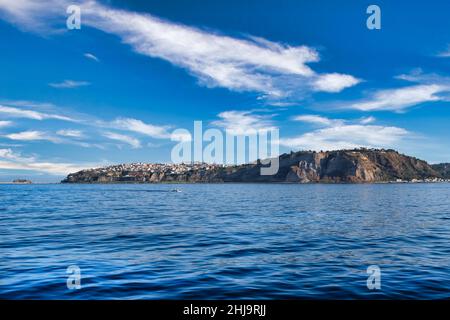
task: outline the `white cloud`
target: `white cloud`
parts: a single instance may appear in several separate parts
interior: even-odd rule
[[[34,108],[47,109],[51,109],[56,107],[54,104],[46,102],[39,102],[24,100],[0,100],[0,104],[3,104],[8,106],[21,107]]]
[[[348,105],[348,108],[364,111],[389,110],[392,111],[401,111],[409,107],[411,107],[421,103],[437,101],[443,100],[438,94],[449,90],[449,87],[437,84],[420,84],[412,86],[395,89],[380,90],[374,93],[371,98],[354,103]]]
[[[133,137],[125,135],[112,132],[107,132],[103,133],[103,136],[109,139],[119,141],[128,144],[133,148],[140,148],[141,146],[141,144],[139,140]]]
[[[13,150],[9,148],[7,149],[0,149],[0,158],[10,159],[14,160],[17,159],[17,155],[12,151]]]
[[[408,74],[402,74],[395,77],[395,79],[407,81],[415,84],[404,87],[376,90],[367,97],[357,101],[336,104],[337,107],[343,109],[353,109],[363,111],[388,111],[401,112],[409,108],[426,102],[449,101],[450,87],[450,78],[445,77],[435,74],[424,74],[421,69],[416,69]]]
[[[29,170],[34,171],[43,172],[54,175],[65,175],[82,170],[87,167],[78,166],[70,163],[40,162],[26,163],[22,162],[20,163],[0,160],[0,169],[19,170]]]
[[[75,119],[64,115],[59,115],[47,112],[28,110],[21,107],[31,106],[45,110],[53,110],[57,106],[47,103],[38,103],[27,101],[8,101],[8,106],[4,105],[0,105],[0,114],[13,118],[25,118],[35,120],[57,119],[81,124],[85,127],[83,131],[79,129],[69,129],[63,128],[58,130],[54,133],[31,129],[23,132],[5,134],[3,137],[18,141],[50,141],[54,143],[65,144],[70,144],[88,148],[92,147],[105,149],[104,145],[97,141],[92,142],[81,140],[86,140],[86,131],[96,131],[100,129],[122,130],[141,134],[150,137],[158,139],[171,139],[170,126],[160,126],[146,123],[139,119],[127,118],[118,118],[113,121],[107,121],[99,120],[94,117],[90,117],[86,115],[77,115]],[[139,140],[130,136],[113,134],[109,138],[127,143],[136,148],[141,146]],[[5,127],[12,124],[12,121],[0,121],[0,128]],[[177,139],[185,139],[188,137],[177,137]],[[11,106],[9,105],[20,106],[20,108]]]
[[[0,128],[7,127],[7,126],[11,126],[13,123],[10,121],[0,121]]]
[[[437,57],[447,58],[450,57],[450,45],[448,45],[446,50],[442,51],[437,54]]]
[[[357,148],[361,147],[378,148],[391,148],[407,135],[407,131],[401,128],[370,125],[366,126],[362,125],[342,125],[340,126],[332,127],[321,129],[306,133],[298,137],[283,139],[280,140],[280,144],[292,148],[307,150],[333,150]]]
[[[84,1],[81,5],[83,15],[82,24],[118,36],[138,53],[154,58],[159,58],[186,69],[203,84],[209,87],[220,87],[232,90],[257,92],[267,99],[275,102],[285,98],[296,99],[311,91],[338,92],[359,82],[354,76],[336,73],[320,74],[314,71],[308,64],[319,61],[319,55],[315,49],[307,46],[294,46],[278,43],[255,37],[236,38],[160,19],[152,15],[116,9],[93,1]],[[36,13],[38,6],[34,1],[28,0],[15,1],[4,0],[0,7],[14,23],[33,24],[43,19]],[[42,3],[42,11],[54,16],[57,9],[47,10],[53,4],[62,12],[69,2],[52,0],[50,4]]]
[[[35,131],[31,130],[29,131],[25,131],[17,133],[13,133],[5,135],[3,136],[12,140],[23,141],[34,141],[45,140],[55,142],[57,142],[57,139],[51,136],[44,132],[40,131]]]
[[[16,141],[30,142],[35,141],[49,141],[56,144],[63,144],[74,145],[86,148],[90,148],[95,147],[95,148],[104,149],[104,145],[97,143],[92,143],[79,140],[85,137],[82,131],[76,130],[60,130],[56,132],[56,135],[52,133],[34,130],[22,131],[24,132],[12,133],[3,135],[3,137]]]
[[[0,15],[20,28],[24,30],[35,32],[57,32],[50,24],[57,21],[58,17],[66,12],[67,1],[55,0],[42,1],[26,0],[0,0]]]
[[[79,171],[87,167],[92,167],[92,165],[82,167],[78,165],[69,163],[55,162],[40,161],[33,157],[24,157],[10,149],[0,149],[0,169],[17,170],[28,170],[33,171],[42,172],[54,175],[65,175],[69,173]]]
[[[176,65],[187,69],[203,83],[209,86],[216,86],[228,88],[234,90],[254,91],[277,95],[281,94],[273,81],[274,75],[288,74],[306,77],[314,76],[314,72],[305,63],[318,61],[318,56],[315,50],[304,46],[291,47],[257,39],[237,39],[162,20],[148,14],[140,14],[108,8],[91,2],[87,9],[87,23],[105,32],[117,34],[138,53],[166,60]]]
[[[174,130],[171,134],[171,140],[174,141],[187,142],[192,141],[192,135],[188,132],[182,129],[180,130],[182,131],[176,130]]]
[[[80,138],[84,136],[82,131],[78,130],[70,129],[61,129],[63,130],[58,130],[57,133],[58,135],[66,137]]]
[[[70,117],[53,114],[45,113],[37,111],[18,108],[4,105],[0,105],[0,113],[10,117],[17,118],[26,118],[30,119],[39,120],[53,119],[67,121],[76,121]]]
[[[338,125],[343,123],[343,120],[337,119],[331,119],[324,117],[316,115],[301,115],[293,118],[293,120],[298,121],[310,123],[319,125],[326,126]]]
[[[58,83],[49,83],[49,86],[54,87],[52,88],[65,89],[76,88],[90,85],[90,83],[85,81],[66,80],[63,81]]]
[[[267,131],[271,130],[276,129],[273,122],[270,118],[272,116],[260,115],[255,114],[250,111],[226,111],[218,114],[219,120],[214,121],[210,124],[217,126],[222,127],[231,134],[238,135],[246,135],[254,133]]]
[[[372,123],[376,121],[376,118],[372,116],[368,116],[370,117],[365,117],[361,118],[359,122],[362,124],[368,124]]]
[[[355,85],[361,82],[361,80],[349,75],[334,73],[329,74],[319,75],[314,82],[314,88],[318,91],[333,92],[333,93],[342,91],[344,89]]]
[[[165,139],[169,139],[171,134],[167,131],[169,127],[165,126],[158,126],[150,124],[145,123],[141,120],[129,118],[119,118],[114,121],[111,124],[112,127],[118,129],[130,131],[140,133],[154,138]]]
[[[211,87],[222,87],[238,91],[255,91],[271,98],[281,98],[289,95],[298,89],[312,86],[316,90],[320,90],[336,92],[358,83],[356,79],[348,75],[333,74],[328,76],[317,74],[307,64],[319,61],[319,56],[315,49],[305,46],[290,46],[269,41],[264,39],[253,37],[239,39],[163,20],[148,14],[139,14],[110,8],[91,2],[87,8],[87,24],[106,32],[118,35],[137,52],[152,57],[161,58],[186,69],[204,84]],[[334,79],[334,86],[329,79],[327,87],[322,79],[317,86],[314,82],[322,77]]]
[[[349,149],[362,147],[375,148],[392,148],[410,133],[406,130],[398,127],[373,125],[353,124],[341,119],[331,119],[320,116],[310,115],[295,117],[294,120],[319,124],[326,127],[306,133],[296,137],[280,139],[280,144],[294,149],[313,150],[330,150]],[[372,117],[360,119],[358,123],[370,123],[376,120]]]
[[[94,54],[90,53],[85,53],[84,56],[85,57],[87,58],[95,61],[98,62],[100,61]]]

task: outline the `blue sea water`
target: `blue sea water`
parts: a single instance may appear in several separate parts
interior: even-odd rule
[[[0,185],[0,298],[15,299],[270,299],[304,298],[323,299],[450,298],[450,184],[323,185],[257,184],[117,185],[55,185]],[[75,264],[81,269],[81,289],[68,289],[66,269]],[[366,284],[370,264],[381,268],[381,289],[369,290]]]

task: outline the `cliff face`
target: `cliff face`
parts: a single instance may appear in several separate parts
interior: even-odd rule
[[[399,179],[406,181],[416,179],[441,178],[440,174],[424,161],[400,154],[393,150],[373,150],[360,149],[356,150],[348,150],[324,152],[297,152],[280,156],[280,168],[277,174],[273,176],[259,176],[259,165],[241,168],[230,174],[225,174],[224,181],[239,181],[242,177],[246,180],[258,182],[294,182],[299,183],[322,182],[347,182],[351,183],[374,182],[395,181]]]
[[[348,183],[380,182],[401,180],[405,181],[443,178],[442,172],[437,170],[424,161],[401,154],[393,150],[376,150],[359,149],[324,152],[316,152],[306,151],[284,154],[279,157],[279,169],[276,175],[264,176],[260,174],[261,164],[259,163],[225,167],[214,165],[201,164],[189,165],[163,165],[139,164],[112,166],[105,168],[85,170],[71,174],[61,182],[70,183],[138,182],[154,183],[163,182],[275,182],[308,183],[320,182],[335,183],[343,182]]]

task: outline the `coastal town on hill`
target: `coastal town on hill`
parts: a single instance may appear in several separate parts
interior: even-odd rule
[[[114,181],[127,182],[159,182],[165,177],[177,177],[194,173],[200,174],[200,175],[219,170],[225,166],[220,164],[194,163],[187,164],[183,163],[180,164],[148,163],[137,162],[139,163],[121,164],[98,168],[88,169],[84,171],[87,177],[97,176],[98,178],[95,182],[110,182]],[[68,178],[70,180],[70,174]]]

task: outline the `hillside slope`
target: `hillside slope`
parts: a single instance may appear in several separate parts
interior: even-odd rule
[[[450,163],[444,163],[440,164],[435,164],[430,166],[444,178],[446,179],[450,179]]]

